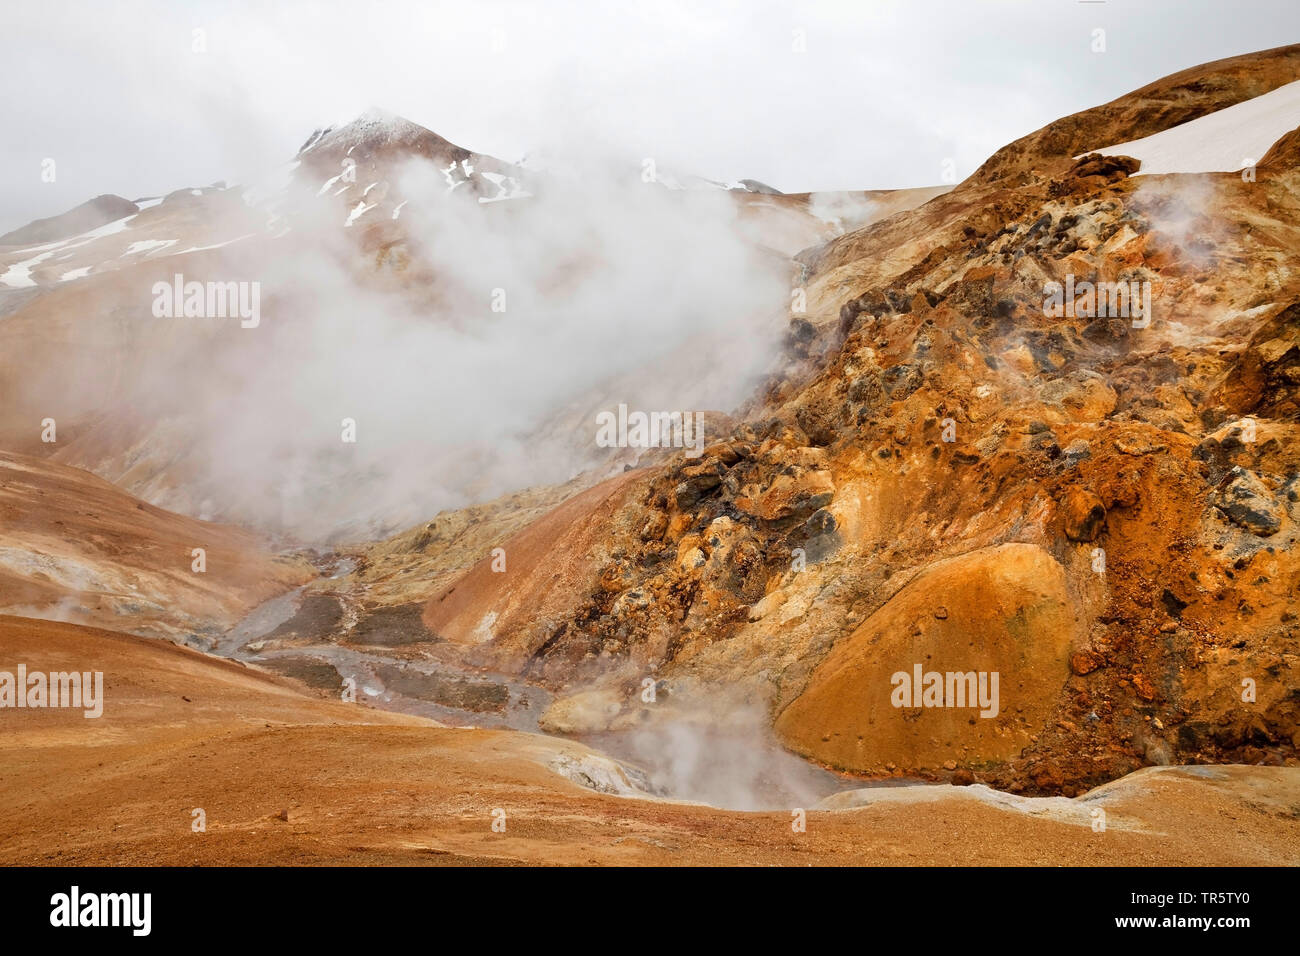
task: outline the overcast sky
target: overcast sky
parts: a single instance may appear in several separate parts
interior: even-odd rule
[[[642,157],[653,157],[661,169],[725,180],[753,177],[785,191],[902,187],[937,183],[945,157],[963,178],[1000,146],[1065,114],[1101,103],[1188,65],[1300,41],[1300,4],[1292,0],[948,0],[720,3],[661,0],[390,2],[263,2],[2,0],[0,21],[0,232],[105,192],[136,198],[214,181],[247,182],[290,159],[313,128],[347,120],[372,105],[400,113],[465,147],[513,162],[528,153],[553,165],[591,154],[625,157],[636,175]],[[1106,29],[1106,52],[1092,52],[1093,29]],[[42,182],[42,161],[55,159],[55,182]],[[802,33],[807,52],[796,51],[796,30]]]

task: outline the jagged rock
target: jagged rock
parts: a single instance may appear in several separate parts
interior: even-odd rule
[[[978,457],[983,458],[987,458],[993,455],[1000,446],[1003,440],[1003,435],[995,433],[983,437],[974,443],[974,450]]]
[[[652,598],[644,589],[632,588],[620,595],[611,607],[610,614],[615,617],[622,617],[637,609],[646,607],[651,604]]]
[[[1137,457],[1167,451],[1169,447],[1163,443],[1151,442],[1140,436],[1123,436],[1115,440],[1114,447],[1123,454]]]
[[[703,566],[707,563],[707,559],[702,550],[696,546],[685,550],[678,558],[678,566],[683,570],[690,571]]]
[[[1102,343],[1111,343],[1120,341],[1128,336],[1130,324],[1128,320],[1110,317],[1100,317],[1092,321],[1084,327],[1081,333],[1087,339]]]
[[[906,363],[892,366],[884,371],[884,384],[891,398],[898,400],[906,397],[921,387],[923,380],[923,373],[918,365]]]
[[[748,621],[757,622],[780,608],[787,598],[784,591],[775,591],[768,594],[751,606],[747,614]]]
[[[786,348],[799,355],[807,355],[809,345],[816,338],[816,330],[812,323],[802,318],[795,318],[790,321],[786,336]]]
[[[1095,493],[1072,485],[1067,491],[1060,505],[1066,536],[1071,540],[1079,542],[1090,542],[1097,538],[1105,524],[1106,518],[1106,510],[1101,500]]]
[[[826,508],[821,508],[812,515],[804,525],[810,536],[833,533],[837,527],[836,517]]]
[[[1272,317],[1253,333],[1246,347],[1239,352],[1217,398],[1231,407],[1261,415],[1294,421],[1300,418],[1300,301],[1280,307]]]
[[[885,397],[884,379],[882,370],[877,367],[871,367],[863,370],[850,380],[847,391],[847,395],[850,401],[862,404],[869,408],[874,408],[881,404]]]
[[[643,525],[641,532],[642,539],[646,541],[661,540],[666,532],[668,525],[668,516],[660,511],[652,511]]]
[[[1233,523],[1257,536],[1266,537],[1273,535],[1280,529],[1284,510],[1283,506],[1255,473],[1235,465],[1218,491],[1215,503],[1221,512]]]
[[[1061,405],[1078,421],[1100,421],[1110,416],[1115,410],[1118,399],[1115,390],[1097,373],[1080,371],[1050,382],[1043,386],[1040,393],[1044,401]]]
[[[1072,467],[1091,456],[1090,443],[1085,439],[1077,439],[1069,443],[1064,450],[1064,456],[1066,461],[1067,467]]]
[[[684,510],[692,507],[720,486],[722,480],[719,475],[707,472],[684,479],[673,489],[672,503],[675,510]]]
[[[1104,666],[1104,659],[1098,654],[1092,651],[1082,651],[1072,655],[1070,659],[1070,669],[1076,675],[1082,676],[1093,672]]]
[[[831,502],[834,492],[834,485],[828,471],[806,470],[799,475],[779,474],[764,491],[742,495],[735,500],[736,507],[741,511],[767,521],[773,521],[801,514],[811,514]]]
[[[735,464],[752,453],[752,447],[743,442],[731,441],[717,443],[705,448],[701,454],[703,459],[716,459],[725,465],[730,466]]]

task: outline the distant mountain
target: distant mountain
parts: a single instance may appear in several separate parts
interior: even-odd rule
[[[111,194],[105,194],[88,201],[60,215],[34,221],[20,228],[0,236],[0,246],[11,245],[27,245],[52,242],[81,234],[138,211],[138,206],[133,202]]]

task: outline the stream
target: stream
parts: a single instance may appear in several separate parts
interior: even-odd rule
[[[540,734],[539,721],[554,699],[548,690],[498,674],[486,674],[440,660],[412,659],[369,648],[325,642],[270,649],[262,645],[267,636],[296,618],[310,586],[306,585],[260,604],[233,628],[201,651],[259,665],[336,692],[344,677],[354,679],[357,696],[376,708],[429,718],[453,727],[502,728]],[[669,722],[629,731],[581,735],[573,738],[641,771],[654,794],[742,811],[811,806],[821,799],[844,790],[920,782],[909,780],[869,781],[837,774],[805,761],[781,748],[765,726],[744,733],[684,722]],[[325,570],[326,579],[339,579],[356,568],[353,559],[343,558]]]

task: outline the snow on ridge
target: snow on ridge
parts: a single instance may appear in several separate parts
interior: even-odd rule
[[[120,232],[127,228],[126,224],[138,214],[134,213],[78,235],[47,243],[16,250],[20,253],[34,252],[64,248],[73,248],[90,241]]]
[[[308,152],[313,149],[334,129],[331,125],[323,128],[315,130],[309,137],[307,141],[299,151],[299,155]]]
[[[18,251],[23,252],[34,252],[44,250],[34,257],[11,264],[4,273],[0,275],[0,284],[13,288],[35,287],[37,283],[31,277],[32,269],[59,251],[80,247],[100,238],[115,234],[126,229],[128,223],[137,215],[133,213],[121,219],[111,222],[82,234],[54,242],[31,247]]]
[[[31,269],[52,255],[53,251],[48,251],[33,258],[10,265],[4,274],[0,274],[0,283],[11,288],[20,288],[37,286],[37,284],[31,277]]]
[[[479,197],[477,202],[484,204],[507,200],[531,197],[533,194],[525,190],[517,178],[496,173],[484,171],[480,175],[491,182],[498,190],[496,195],[489,197]]]
[[[174,253],[176,255],[211,250],[221,248],[251,237],[257,233],[249,233],[226,241],[204,246],[191,247]]]
[[[403,117],[381,109],[372,107],[351,120],[326,129],[320,136],[310,143],[309,149],[315,149],[327,144],[331,148],[347,147],[345,155],[350,155],[358,146],[367,145],[380,147],[397,143],[413,141],[428,135],[431,131]]]
[[[122,256],[127,256],[142,253],[152,253],[168,247],[175,244],[179,240],[173,239],[149,239],[131,243]]]
[[[1126,155],[1141,160],[1142,166],[1136,175],[1180,173],[1233,172],[1260,160],[1281,137],[1300,126],[1300,81],[1295,81],[1264,94],[1137,140],[1089,151],[1109,155]]]
[[[339,173],[325,181],[318,191],[317,196],[321,196],[336,182],[342,177],[343,173]]]
[[[346,227],[350,227],[359,217],[375,207],[377,203],[366,204],[363,199],[351,211],[344,225]]]

